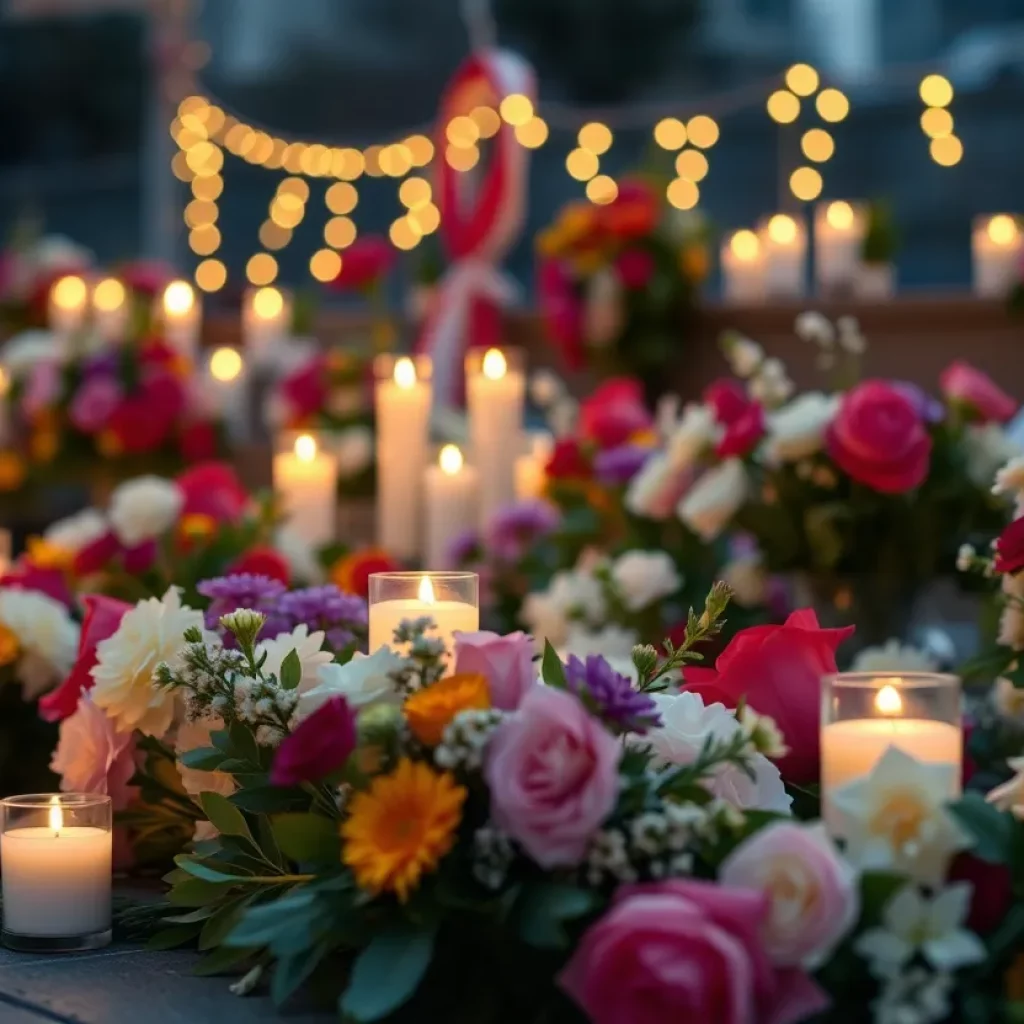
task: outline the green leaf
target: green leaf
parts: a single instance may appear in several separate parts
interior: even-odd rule
[[[297,650],[293,648],[284,658],[281,665],[279,681],[283,689],[290,690],[296,689],[301,681],[302,671],[301,664]]]
[[[233,968],[253,955],[255,950],[240,947],[220,946],[207,954],[194,969],[194,974],[200,976],[208,976],[223,973]]]
[[[225,945],[257,948],[271,944],[282,930],[297,925],[308,931],[305,927],[317,894],[309,888],[303,888],[291,892],[272,902],[248,908],[241,919],[224,939]]]
[[[175,859],[175,863],[194,877],[204,881],[216,883],[230,883],[237,882],[241,876],[222,871],[207,864],[194,859],[187,855],[178,855]]]
[[[950,813],[975,841],[972,851],[980,860],[995,864],[1010,864],[1012,856],[1016,823],[1012,815],[989,804],[981,794],[969,792],[958,800],[947,805]]]
[[[192,876],[185,881],[175,884],[168,894],[168,902],[174,906],[197,907],[205,906],[218,900],[228,891],[228,887],[222,883],[214,883]]]
[[[235,722],[230,727],[229,733],[235,758],[247,760],[256,766],[260,766],[260,748],[251,729],[239,722]]]
[[[186,925],[179,925],[161,930],[151,937],[146,944],[146,948],[150,950],[167,950],[176,948],[190,941],[198,934],[200,926],[196,923]]]
[[[427,971],[433,954],[435,931],[414,928],[407,923],[380,931],[354,961],[348,985],[339,1002],[339,1011],[360,1022],[371,1022],[381,1020],[406,1003],[413,995]]]
[[[542,661],[542,677],[547,685],[566,690],[566,681],[564,667],[550,641],[546,641]]]
[[[217,912],[217,908],[212,905],[208,905],[184,914],[164,917],[163,921],[168,924],[185,924],[202,923]]]
[[[987,944],[991,960],[996,960],[1012,950],[1018,950],[1024,947],[1024,904],[1016,903],[1011,907],[997,930],[989,937]]]
[[[569,938],[564,927],[565,923],[583,917],[598,907],[599,899],[596,893],[571,886],[554,883],[544,883],[528,888],[519,908],[520,920],[520,934],[523,940],[534,947],[545,949],[565,949],[569,944]]]
[[[225,938],[233,929],[241,917],[248,902],[256,897],[257,893],[248,893],[243,896],[225,903],[206,921],[199,936],[198,947],[202,952],[222,945]]]
[[[311,950],[306,951],[300,955],[283,957],[275,964],[271,981],[271,997],[276,1007],[281,1007],[313,973],[331,947],[330,943],[320,942]]]
[[[271,822],[274,836],[281,851],[292,860],[302,863],[317,863],[336,864],[340,857],[340,838],[337,823],[319,814],[308,813],[304,814],[283,814],[274,817]]]
[[[263,855],[273,864],[283,871],[286,866],[286,862],[274,836],[273,829],[270,820],[266,814],[259,814],[257,821],[257,833]]]
[[[240,836],[254,842],[253,838],[242,812],[225,797],[218,793],[212,792],[203,792],[199,798],[203,809],[211,823],[223,834]]]
[[[240,790],[231,795],[230,802],[235,806],[253,813],[270,813],[292,811],[309,806],[309,797],[300,790],[280,788],[268,785],[248,787]]]
[[[198,748],[179,755],[179,759],[184,766],[197,770],[210,771],[218,770],[225,759],[224,753],[216,748]]]

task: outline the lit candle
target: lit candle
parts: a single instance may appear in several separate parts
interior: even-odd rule
[[[275,454],[273,462],[273,480],[275,492],[279,497],[290,526],[311,545],[320,546],[333,542],[336,538],[337,494],[338,469],[336,456],[322,449],[311,434],[300,434],[291,447]]]
[[[815,250],[814,263],[816,286],[820,294],[850,293],[854,288],[861,262],[866,220],[863,207],[841,200],[816,205],[814,219],[814,234]]]
[[[474,527],[476,520],[477,474],[474,468],[465,465],[462,453],[456,445],[445,445],[440,452],[437,465],[428,466],[425,472],[424,485],[426,529],[425,558],[424,563],[428,569],[442,569],[451,566],[450,551],[454,539]]]
[[[50,290],[48,322],[52,332],[66,339],[83,325],[87,310],[89,294],[87,285],[84,279],[77,275],[66,275],[55,282]]]
[[[1005,299],[1020,279],[1022,251],[1022,234],[1015,217],[1007,214],[999,214],[976,218],[972,234],[972,255],[974,290],[978,296]]]
[[[803,227],[796,219],[786,214],[775,214],[763,225],[760,233],[762,246],[765,253],[765,290],[768,297],[798,298],[804,295],[805,289],[807,238]]]
[[[426,635],[443,640],[447,652],[452,651],[453,635],[456,631],[473,632],[479,630],[478,577],[475,573],[457,572],[431,572],[427,573],[391,573],[371,574],[369,584],[369,649],[372,653],[382,646],[390,646],[402,652],[405,646],[394,642],[394,632],[403,621],[429,617],[434,624]]]
[[[107,340],[115,343],[123,340],[128,326],[129,312],[126,289],[119,279],[111,277],[101,281],[95,286],[92,295],[93,320],[98,333]]]
[[[3,800],[3,832],[0,840],[3,898],[3,944],[26,951],[68,951],[95,948],[110,942],[112,859],[111,804],[108,796],[84,794],[14,796]]]
[[[528,439],[528,450],[517,457],[515,465],[515,493],[517,501],[525,501],[542,497],[546,489],[546,468],[554,449],[554,441],[550,434],[542,431],[530,435]]]
[[[468,353],[466,361],[468,412],[472,463],[477,467],[480,479],[479,522],[483,528],[495,513],[515,499],[515,463],[520,452],[525,394],[525,378],[520,351],[491,348],[482,354],[479,350]]]
[[[765,261],[762,244],[757,234],[749,229],[742,229],[734,233],[722,246],[721,255],[723,290],[726,301],[736,303],[755,303],[763,301],[765,296]]]
[[[426,358],[380,356],[375,362],[376,385],[375,390],[377,464],[377,540],[379,545],[398,558],[410,559],[419,555],[421,543],[421,496],[426,463],[431,401],[430,361]]]
[[[245,441],[248,436],[248,398],[244,360],[240,352],[232,347],[225,346],[216,349],[211,353],[207,364],[206,381],[206,392],[212,407],[217,410],[223,419],[229,436],[236,441]]]
[[[291,298],[276,287],[269,286],[256,289],[248,289],[243,297],[242,314],[242,331],[243,341],[256,363],[264,363],[272,359],[274,346],[289,335],[291,327],[292,307]]]
[[[188,282],[183,280],[174,280],[167,285],[161,298],[161,314],[166,340],[183,355],[190,359],[194,358],[198,344],[201,319],[201,303],[194,290]]]
[[[823,818],[835,833],[839,826],[831,805],[831,797],[842,785],[869,774],[891,745],[924,762],[946,764],[956,768],[951,798],[960,792],[962,749],[962,733],[960,725],[960,686],[957,677],[922,673],[909,673],[898,677],[876,676],[870,673],[847,673],[830,677],[824,684],[821,742],[821,783]]]

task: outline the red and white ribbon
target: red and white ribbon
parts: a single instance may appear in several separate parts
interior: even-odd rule
[[[441,157],[436,162],[436,189],[441,217],[440,236],[451,265],[441,281],[432,312],[418,338],[417,351],[430,356],[433,366],[434,410],[455,406],[462,396],[464,353],[476,339],[469,338],[471,325],[478,311],[492,311],[513,301],[517,290],[515,284],[498,266],[519,233],[525,213],[528,151],[517,142],[513,127],[502,121],[486,160],[469,172],[457,172]],[[470,56],[457,71],[443,95],[436,136],[437,154],[443,154],[447,146],[446,127],[454,117],[468,115],[475,107],[484,106],[497,110],[505,96],[520,94],[535,98],[535,77],[529,65],[515,53],[494,49],[485,49]]]

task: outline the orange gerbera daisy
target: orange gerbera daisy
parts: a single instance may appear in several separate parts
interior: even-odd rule
[[[344,843],[342,859],[352,870],[358,885],[374,893],[392,891],[404,903],[425,874],[435,869],[441,858],[452,848],[467,790],[455,783],[451,774],[436,772],[426,764],[404,758],[392,773],[374,779],[368,790],[357,793],[350,802],[348,818],[340,828]]]
[[[40,536],[33,536],[28,538],[28,561],[35,567],[42,570],[49,570],[70,571],[73,565],[75,557],[75,552],[47,540]]]
[[[8,665],[15,661],[19,652],[19,645],[17,637],[14,632],[4,625],[0,623],[0,665]]]
[[[329,574],[331,582],[344,592],[367,598],[369,576],[374,573],[394,571],[402,567],[385,551],[378,548],[368,548],[352,552],[340,558],[330,567]]]
[[[413,735],[426,745],[435,746],[441,743],[445,728],[459,712],[472,709],[488,709],[491,705],[488,685],[485,676],[478,674],[459,674],[450,676],[420,690],[409,697],[404,704],[404,712]]]

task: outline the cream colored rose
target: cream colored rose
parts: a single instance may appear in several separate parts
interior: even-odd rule
[[[730,458],[706,472],[684,496],[678,505],[677,513],[682,522],[707,543],[718,537],[747,498],[749,487],[747,472],[741,459]]]

